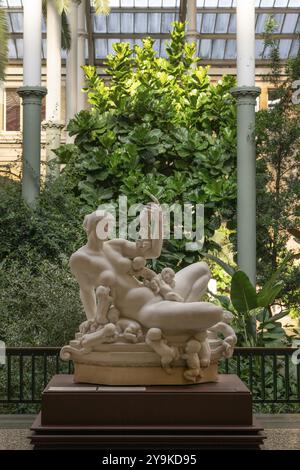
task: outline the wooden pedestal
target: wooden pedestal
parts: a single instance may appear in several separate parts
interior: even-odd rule
[[[252,400],[250,392],[236,375],[220,375],[218,382],[183,386],[112,387],[75,384],[72,375],[55,375],[42,394],[42,409],[32,427],[31,441],[36,449],[160,449],[170,448],[175,449],[258,449],[262,443],[264,438],[261,427],[252,420]]]

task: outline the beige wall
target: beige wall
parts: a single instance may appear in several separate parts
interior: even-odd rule
[[[22,65],[16,63],[10,63],[6,72],[6,81],[0,87],[0,170],[5,168],[12,163],[16,163],[17,168],[21,162],[22,147],[22,136],[21,132],[4,132],[4,101],[5,97],[3,88],[17,88],[22,85],[23,75]],[[259,109],[267,108],[268,102],[268,89],[272,87],[264,81],[264,76],[269,73],[269,69],[257,67],[256,72],[256,85],[260,87],[262,91],[259,100]],[[231,66],[211,66],[209,73],[213,82],[217,81],[225,74],[236,75],[236,68]],[[62,99],[62,121],[65,122],[65,69],[63,66],[61,83]],[[42,143],[42,159],[45,159],[45,133],[42,131],[41,139]],[[46,86],[46,66],[42,67],[42,85]],[[105,74],[104,69],[99,66],[98,71],[101,75]],[[62,135],[62,142],[66,141],[64,132]]]

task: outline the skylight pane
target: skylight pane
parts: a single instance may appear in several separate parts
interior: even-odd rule
[[[134,5],[134,0],[120,0],[121,6],[122,7],[126,8],[131,7],[135,6]]]
[[[203,18],[201,32],[204,33],[214,33],[214,29],[216,17],[216,14],[207,14],[207,13],[203,15]]]
[[[19,59],[22,58],[23,58],[23,39],[19,38],[17,39],[16,40],[17,55]]]
[[[175,20],[175,14],[171,13],[163,13],[162,16],[162,25],[161,32],[164,33],[169,33],[172,27],[172,22],[176,21]]]
[[[108,17],[108,33],[120,33],[121,29],[121,22],[120,18],[121,14],[119,13],[110,13],[110,14]]]
[[[256,59],[262,59],[262,55],[264,48],[264,41],[262,40],[256,40],[255,46],[256,54]]]
[[[290,57],[296,57],[298,53],[299,49],[299,41],[297,40],[293,40],[292,43],[292,45],[290,53]]]
[[[275,5],[273,6],[278,7],[287,7],[288,4],[288,0],[275,0]]]
[[[274,30],[274,33],[280,33],[282,29],[284,19],[285,15],[283,14],[277,14],[273,16],[276,22],[276,26],[277,25]]]
[[[149,16],[149,33],[158,33],[160,32],[161,24],[161,13],[150,13]]]
[[[256,26],[256,33],[262,34],[264,32],[265,28],[266,21],[268,20],[269,16],[268,14],[259,14],[257,15]]]
[[[42,17],[42,33],[46,33],[47,28],[46,27],[46,22],[44,17]]]
[[[156,7],[161,8],[162,6],[162,0],[149,0],[149,7],[154,7],[152,8]]]
[[[163,0],[162,4],[164,8],[175,8],[176,6],[176,0]]]
[[[225,45],[226,41],[222,39],[215,39],[217,40],[213,40],[212,53],[212,59],[223,59],[225,50]]]
[[[133,20],[134,16],[133,13],[122,13],[121,16],[121,33],[132,33],[133,31]]]
[[[200,14],[197,14],[196,21],[197,21],[196,24],[196,28],[199,33],[201,30],[202,16],[204,15]]]
[[[107,40],[105,39],[96,39],[95,42],[95,55],[96,59],[100,59],[105,58],[108,52],[107,47]]]
[[[298,19],[298,14],[286,14],[286,15],[282,30],[282,33],[294,33]]]
[[[288,39],[283,39],[279,41],[279,50],[280,58],[283,59],[287,59],[289,55],[290,47],[291,49],[292,40]]]
[[[230,16],[229,27],[228,31],[231,35],[232,34],[236,33],[236,14],[231,14]]]
[[[7,3],[9,7],[20,7],[21,9],[22,5],[21,0],[7,0]]]
[[[23,14],[21,13],[10,13],[10,16],[12,24],[12,31],[18,33],[23,32]]]
[[[226,41],[225,55],[225,59],[230,59],[235,60],[236,58],[236,40],[233,40],[231,39]]]
[[[274,0],[261,0],[260,7],[273,7],[274,3]]]
[[[42,41],[42,49],[41,51],[42,59],[46,59],[47,57],[47,41],[48,40],[44,39]]]
[[[215,28],[215,33],[226,33],[228,28],[230,16],[230,14],[217,14],[217,16]]]
[[[106,17],[103,15],[94,15],[94,31],[97,32],[102,33],[106,33],[107,31],[106,21]],[[116,14],[112,13],[110,13],[112,14],[108,16],[112,16]],[[119,33],[119,28],[117,30]],[[116,32],[115,30],[112,32]],[[114,21],[114,17],[113,20],[111,21]]]
[[[200,40],[199,56],[204,59],[209,59],[211,56],[212,40],[210,39],[204,39]]]
[[[14,41],[12,39],[8,39],[8,56],[10,59],[14,59],[17,58],[17,55]]]
[[[205,2],[204,6],[207,7],[217,7],[218,3],[218,0],[205,0]]]
[[[232,0],[219,0],[219,7],[231,7],[232,5]]]
[[[147,14],[145,13],[136,13],[134,17],[134,29],[135,33],[146,33],[147,31]]]

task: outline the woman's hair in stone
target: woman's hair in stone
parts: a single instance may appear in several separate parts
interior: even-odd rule
[[[105,216],[105,211],[101,210],[97,210],[89,214],[88,214],[84,217],[83,226],[87,234],[89,235],[93,229],[96,229],[96,226],[99,221]]]

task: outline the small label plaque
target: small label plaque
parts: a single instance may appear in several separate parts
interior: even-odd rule
[[[74,392],[78,393],[83,392],[93,392],[97,391],[97,387],[96,386],[86,387],[88,386],[78,387],[74,387],[72,386],[68,387],[50,386],[47,391],[50,392]]]
[[[146,391],[146,387],[140,386],[101,386],[96,390],[99,392],[141,392]]]

